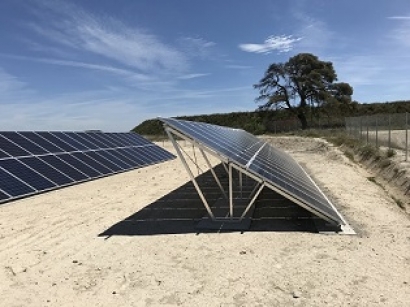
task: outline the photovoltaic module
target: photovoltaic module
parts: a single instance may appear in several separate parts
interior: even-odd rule
[[[135,133],[72,132],[0,132],[0,203],[22,197],[113,174],[139,168],[173,159],[176,157],[167,151]]]
[[[261,187],[266,186],[316,215],[337,226],[341,226],[347,224],[342,217],[324,194],[298,163],[288,154],[272,146],[263,140],[243,130],[225,127],[204,123],[181,120],[170,118],[161,118],[165,125],[165,129],[195,143],[201,148],[218,156],[225,165],[234,165],[236,169],[257,179],[260,183]]]

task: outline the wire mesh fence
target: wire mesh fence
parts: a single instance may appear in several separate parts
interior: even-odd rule
[[[352,136],[368,144],[371,144],[377,147],[384,146],[390,149],[397,149],[405,151],[405,160],[408,161],[409,137],[409,113],[394,113],[390,114],[380,114],[356,117],[345,117],[346,127],[346,131]]]

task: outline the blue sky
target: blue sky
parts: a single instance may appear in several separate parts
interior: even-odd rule
[[[206,0],[115,0],[60,1],[42,0],[1,0],[0,8],[0,130],[73,130],[100,129],[106,131],[128,131],[144,120],[160,116],[164,117],[254,110],[257,106],[254,100],[258,93],[252,86],[259,80],[270,63],[285,62],[292,56],[301,52],[313,53],[323,60],[332,61],[340,81],[351,83],[354,89],[353,99],[362,102],[389,101],[410,99],[410,0],[379,1],[369,0],[346,0],[342,1],[312,0],[276,1]]]

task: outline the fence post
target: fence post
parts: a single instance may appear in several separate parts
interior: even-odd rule
[[[363,117],[360,117],[360,131],[359,140],[362,140],[363,136],[362,133],[363,135],[363,130],[362,121]]]
[[[405,118],[405,125],[406,135],[406,139],[405,152],[406,150],[405,157],[405,161],[408,161],[408,114],[406,111]]]
[[[375,122],[376,120],[376,126],[375,124],[376,128],[376,141],[375,139],[376,148],[378,148],[378,119],[376,115]]]
[[[388,147],[390,151],[391,147],[391,116],[389,113],[388,118],[389,131],[388,134],[389,132],[388,137]]]
[[[369,142],[369,116],[366,116],[366,123],[367,129],[366,144],[370,143]]]

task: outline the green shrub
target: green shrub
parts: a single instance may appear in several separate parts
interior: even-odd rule
[[[386,153],[387,157],[389,157],[389,158],[394,156],[396,155],[396,151],[392,149],[388,149]]]
[[[368,159],[372,158],[372,157],[376,158],[376,160],[380,159],[380,155],[377,148],[369,144],[368,144],[359,148],[359,151],[363,158]]]

